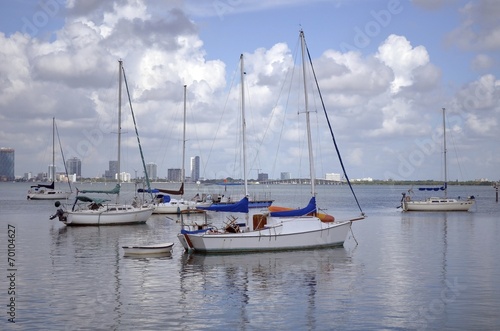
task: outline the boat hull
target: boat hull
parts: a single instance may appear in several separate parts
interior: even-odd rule
[[[475,200],[471,199],[463,200],[452,199],[438,198],[429,198],[422,201],[402,201],[402,207],[403,211],[429,211],[433,212],[438,211],[469,211],[471,207],[475,204]]]
[[[138,208],[130,207],[125,209],[115,208],[116,209],[93,210],[87,210],[71,212],[65,212],[65,218],[61,221],[69,226],[98,225],[114,225],[137,224],[145,223],[152,214],[153,212],[153,207],[145,208]]]
[[[173,204],[169,203],[160,203],[155,205],[153,213],[156,214],[177,214],[181,212],[189,209],[189,205],[182,203],[177,203]]]
[[[171,254],[174,243],[163,243],[161,244],[147,245],[125,246],[121,246],[124,250],[124,255],[131,256],[137,256],[159,254]]]
[[[28,200],[64,200],[68,199],[71,194],[71,192],[58,191],[38,191],[36,192],[28,192],[27,197]]]
[[[202,233],[182,233],[177,236],[179,240],[185,249],[205,253],[232,253],[305,249],[340,246],[343,245],[352,224],[350,221],[329,223],[322,222],[316,217],[302,217],[281,220],[277,223],[263,229],[253,231],[234,233],[210,233],[209,231]]]
[[[196,212],[198,207],[206,207],[211,205],[211,203],[201,203],[189,201],[178,201],[174,203],[159,203],[154,205],[154,209],[153,214],[179,214],[182,212],[186,212],[191,211]]]

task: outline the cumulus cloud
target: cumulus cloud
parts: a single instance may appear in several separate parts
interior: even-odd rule
[[[24,34],[16,33],[9,37],[0,34],[1,56],[11,59],[0,64],[1,80],[0,104],[4,105],[7,111],[2,111],[2,117],[31,119],[22,124],[28,133],[31,125],[39,125],[44,118],[48,123],[53,115],[61,123],[72,121],[71,132],[64,144],[81,155],[69,155],[84,158],[90,154],[77,152],[80,141],[87,139],[84,133],[96,124],[96,117],[111,127],[111,122],[116,120],[116,103],[117,59],[123,57],[137,112],[143,115],[140,119],[144,128],[160,129],[157,119],[159,114],[164,114],[173,103],[167,101],[163,103],[157,102],[175,94],[177,102],[182,98],[182,85],[191,84],[191,93],[208,103],[225,85],[225,65],[219,61],[205,61],[203,44],[197,35],[195,26],[180,10],[173,8],[163,17],[156,16],[148,10],[144,2],[138,1],[115,2],[113,6],[99,2],[72,1],[67,3],[70,14],[64,26],[55,33],[56,40],[44,40]],[[43,140],[25,145],[29,148],[25,155],[34,154],[34,150],[43,150]],[[32,163],[18,153],[19,163]],[[90,148],[89,153],[95,152],[102,147],[94,144]],[[129,116],[125,113],[125,127],[130,127]],[[145,140],[156,139],[145,131]],[[105,170],[107,161],[103,160],[99,166]],[[15,128],[6,128],[7,136]],[[109,135],[108,131],[101,135]]]
[[[413,48],[408,40],[404,36],[390,35],[380,47],[379,45],[377,57],[385,64],[393,70],[394,74],[394,79],[391,88],[393,93],[396,93],[403,87],[412,85],[414,81],[414,70],[429,63],[429,56],[424,46],[418,46]]]
[[[356,95],[373,96],[382,93],[388,89],[394,77],[393,71],[388,67],[372,56],[364,57],[358,52],[352,51],[345,53],[329,50],[324,53],[316,62],[317,67],[326,68],[320,72],[319,75],[321,85],[326,91],[343,95],[348,95],[354,99]]]

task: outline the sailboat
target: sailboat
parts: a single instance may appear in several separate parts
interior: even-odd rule
[[[55,125],[55,119],[53,116],[52,143],[52,161],[51,174],[52,184],[39,184],[31,187],[27,194],[27,200],[49,200],[64,199],[68,199],[72,193],[71,189],[69,192],[67,191],[55,189]]]
[[[475,200],[474,196],[467,197],[466,199],[460,199],[448,198],[447,193],[447,160],[446,137],[446,121],[445,108],[442,108],[443,124],[443,143],[444,165],[444,185],[436,188],[419,188],[420,191],[444,191],[444,197],[430,197],[423,200],[413,200],[410,195],[412,192],[411,188],[408,193],[402,193],[401,206],[402,210],[405,211],[469,211],[471,207],[475,204]]]
[[[208,205],[211,203],[199,203],[196,201],[185,200],[181,198],[184,194],[185,170],[185,155],[186,133],[186,112],[187,86],[184,84],[184,116],[183,127],[182,158],[181,181],[181,187],[177,190],[161,189],[155,188],[150,192],[155,193],[154,214],[178,214],[189,209],[193,209],[198,205]],[[170,198],[172,197],[169,195],[180,195],[181,199]],[[139,192],[144,191],[140,189]]]
[[[55,204],[57,210],[56,214],[52,215],[51,219],[57,218],[66,225],[117,225],[145,223],[152,214],[154,208],[137,202],[132,204],[119,204],[119,198],[121,183],[120,173],[121,143],[121,110],[122,88],[122,77],[124,77],[124,70],[122,60],[119,60],[119,82],[118,105],[118,149],[117,176],[118,184],[111,190],[80,190],[78,191],[71,209],[62,209],[59,200]],[[97,198],[81,194],[95,193],[116,196],[116,202],[111,204],[108,198]]]
[[[290,210],[257,214],[252,215],[252,225],[241,224],[235,216],[229,217],[223,229],[219,230],[209,224],[198,229],[188,228],[183,228],[177,238],[186,250],[195,252],[212,253],[229,253],[252,252],[272,251],[343,246],[353,221],[365,218],[363,213],[358,217],[343,221],[325,222],[315,216],[307,215],[317,211],[314,187],[315,181],[307,97],[307,92],[304,80],[304,86],[306,110],[306,120],[308,135],[309,158],[312,190],[312,197],[307,207],[299,210]],[[239,212],[248,215],[248,198],[245,197],[237,203],[238,210],[228,210],[229,206],[224,206],[223,211]],[[306,45],[303,31],[301,29],[300,34],[304,75],[305,81],[305,59]],[[245,160],[245,150],[244,143],[245,139],[244,98],[242,98],[243,152]],[[243,55],[241,55],[241,79],[242,93],[244,90]],[[242,225],[249,227],[242,229]]]

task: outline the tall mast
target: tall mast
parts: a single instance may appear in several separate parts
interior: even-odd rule
[[[53,150],[52,157],[52,166],[51,173],[52,181],[55,182],[55,172],[56,174],[55,167],[55,117],[53,117],[53,136],[52,143],[53,141],[52,148],[52,152]]]
[[[185,179],[185,155],[186,135],[186,101],[187,95],[186,97],[187,91],[187,85],[184,85],[184,111],[183,130],[183,139],[182,143],[183,143],[182,163],[182,172],[181,177],[182,175],[181,182],[184,183]]]
[[[118,60],[119,66],[119,81],[118,102],[118,142],[117,163],[117,175],[118,185],[122,184],[121,183],[120,173],[121,169],[120,170],[121,146],[121,111],[122,89],[122,60]],[[118,204],[119,193],[118,192],[116,200]]]
[[[241,84],[241,95],[242,129],[242,137],[243,159],[243,166],[244,186],[245,196],[248,196],[248,191],[246,161],[246,130],[245,109],[244,86],[244,74],[245,76],[244,67],[244,63],[243,54],[241,54],[240,57]]]
[[[315,175],[313,154],[311,133],[310,124],[310,117],[308,103],[308,97],[306,81],[306,52],[305,37],[303,32],[301,29],[300,34],[301,41],[302,61],[303,72],[304,86],[304,90],[306,122],[308,143],[310,171],[311,189],[311,193],[314,197],[316,195],[315,188]]]
[[[443,139],[444,159],[444,178],[445,182],[444,185],[445,199],[447,196],[447,154],[446,137],[445,108],[442,108],[443,118]]]

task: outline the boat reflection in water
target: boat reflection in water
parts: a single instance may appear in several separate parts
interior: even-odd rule
[[[289,324],[290,319],[296,321],[297,329],[315,329],[325,327],[333,318],[326,313],[334,310],[336,300],[325,293],[332,293],[332,289],[340,286],[345,287],[345,283],[356,279],[345,276],[352,273],[351,259],[346,248],[324,249],[238,254],[192,254],[184,253],[182,257],[181,282],[180,287],[181,299],[179,303],[188,310],[196,309],[205,310],[210,314],[211,325],[217,325],[233,329],[246,325],[254,329],[264,329],[281,328]],[[209,308],[196,303],[206,303],[208,300],[212,303]],[[338,293],[340,297],[351,295],[353,293]],[[203,328],[202,321],[199,325],[193,324],[194,328]],[[303,306],[297,307],[296,302],[302,302]],[[346,287],[354,289],[355,285]]]

